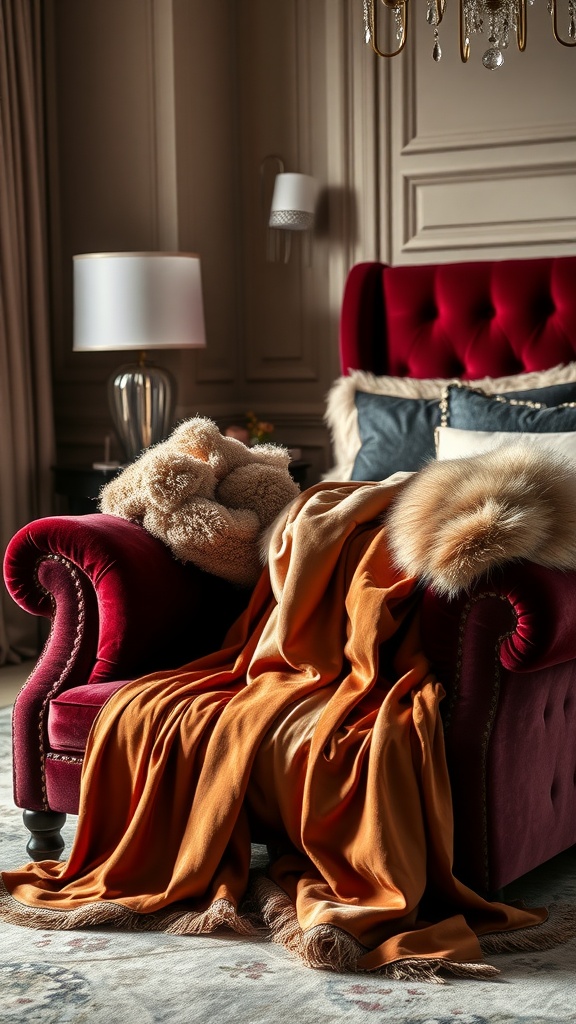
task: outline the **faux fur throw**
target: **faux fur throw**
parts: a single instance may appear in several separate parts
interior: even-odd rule
[[[181,423],[167,440],[148,449],[101,490],[100,511],[141,523],[146,530],[167,544],[177,558],[238,584],[252,586],[262,571],[259,543],[262,532],[273,522],[282,508],[299,493],[299,487],[291,478],[288,468],[290,457],[287,450],[276,445],[264,444],[250,448],[234,438],[223,436],[213,421],[197,416]]]
[[[397,564],[411,575],[420,577],[438,591],[451,596],[468,587],[476,577],[507,562],[523,559],[543,565],[567,570],[576,568],[576,466],[561,456],[517,440],[485,453],[460,459],[433,462],[413,476],[401,491],[389,516],[389,542]]]

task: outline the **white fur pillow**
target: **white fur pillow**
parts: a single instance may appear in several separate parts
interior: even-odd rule
[[[352,370],[348,375],[338,378],[328,392],[325,420],[329,430],[333,448],[334,466],[323,476],[323,480],[350,480],[355,459],[361,446],[355,400],[356,391],[392,396],[401,398],[428,399],[440,398],[445,387],[450,381],[441,378],[423,379],[405,377],[377,376],[366,371]],[[576,382],[576,361],[566,365],[559,365],[548,370],[532,371],[504,377],[493,378],[489,377],[465,382],[467,386],[482,389],[485,394],[496,394],[507,391],[519,391],[559,384]]]

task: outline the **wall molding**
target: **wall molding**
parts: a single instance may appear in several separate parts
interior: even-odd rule
[[[393,59],[393,110],[400,110],[398,140],[399,153],[403,156],[446,153],[456,151],[481,150],[495,147],[546,146],[555,143],[570,142],[574,140],[575,129],[573,120],[542,121],[532,125],[510,126],[487,125],[471,131],[451,128],[449,123],[444,123],[440,132],[432,133],[418,127],[417,91],[417,73],[422,54],[417,55],[416,33],[412,33],[408,41],[402,59]]]
[[[498,147],[517,147],[525,145],[535,146],[547,146],[553,143],[571,142],[574,138],[574,123],[560,122],[556,124],[541,124],[529,130],[525,127],[511,128],[494,128],[471,132],[452,131],[444,128],[441,137],[422,132],[407,139],[402,146],[402,156],[470,150],[480,150]]]
[[[553,165],[549,164],[440,172],[410,172],[405,175],[403,183],[404,232],[402,252],[444,250],[454,248],[510,247],[524,244],[529,246],[555,242],[564,243],[576,240],[576,166],[572,163]],[[434,223],[426,223],[426,201],[429,209],[433,204],[434,191],[450,189],[454,209],[462,209],[462,217],[443,222],[440,218]],[[558,210],[558,201],[563,202],[563,196],[574,197],[566,209]],[[520,214],[514,214],[514,206],[521,207]],[[558,192],[559,180],[565,186]],[[518,191],[519,182],[523,185],[522,192]],[[490,211],[498,211],[497,215],[490,216]]]

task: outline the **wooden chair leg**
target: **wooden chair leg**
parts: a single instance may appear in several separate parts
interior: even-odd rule
[[[50,859],[59,861],[65,844],[60,832],[66,821],[66,813],[50,811],[24,810],[23,815],[24,824],[31,834],[26,850],[32,860],[37,861]]]

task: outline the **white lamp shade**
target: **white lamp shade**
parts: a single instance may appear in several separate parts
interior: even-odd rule
[[[312,227],[318,194],[318,184],[315,178],[308,175],[296,173],[279,173],[275,180],[269,223],[270,227],[283,228],[293,230],[305,230]]]
[[[75,351],[106,350],[134,350],[190,348],[200,348],[206,345],[199,257],[193,254],[152,252],[148,253],[98,253],[73,256],[74,276],[74,336],[73,347]]]

